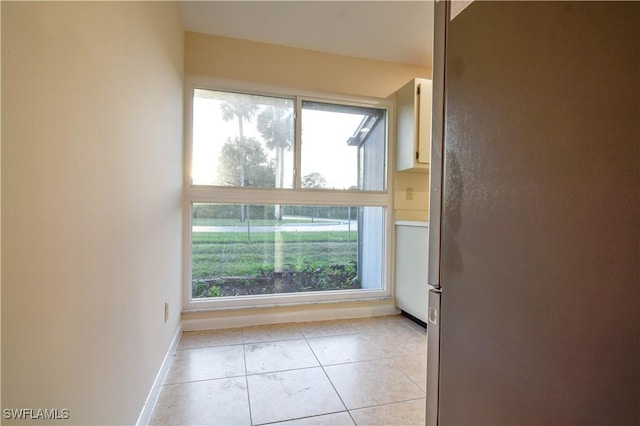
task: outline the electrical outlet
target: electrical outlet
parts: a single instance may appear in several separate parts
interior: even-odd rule
[[[414,199],[414,189],[411,187],[407,187],[406,190],[406,200],[410,201]]]
[[[167,322],[169,318],[169,306],[168,302],[164,304],[164,322]]]

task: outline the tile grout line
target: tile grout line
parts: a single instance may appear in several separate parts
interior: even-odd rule
[[[347,411],[350,413],[353,411],[368,409],[382,407],[405,403],[415,401],[419,401],[425,399],[425,397],[422,397],[418,398],[412,398],[404,400],[393,402],[378,404],[367,406],[356,408]]]
[[[346,406],[346,404],[345,403],[345,408],[347,408],[347,413],[351,419],[352,423],[357,426],[357,423],[351,412]],[[361,330],[357,329],[359,328],[352,323],[354,322],[349,321],[349,322],[362,336]],[[366,340],[366,337],[365,338]],[[326,375],[326,372],[325,373]]]
[[[324,374],[327,379],[331,385],[346,411],[354,425],[357,425],[347,406],[342,397],[336,388],[333,382],[326,371],[324,366],[321,362],[317,355],[308,341],[306,335],[305,337],[303,332],[303,335],[308,346],[314,355]],[[353,326],[350,320],[349,324]]]
[[[251,426],[266,426],[275,424],[279,424],[283,422],[288,422],[300,420],[329,415],[341,413],[345,412],[348,413],[348,410],[344,410],[331,412],[329,413],[315,415],[307,416],[300,417],[283,420],[278,420],[265,423],[261,423],[253,425]]]
[[[396,355],[387,355],[385,354],[386,358],[385,359],[391,363],[395,367],[412,383],[415,385],[422,391],[422,388],[410,377],[408,375],[404,370],[393,361],[393,358],[407,357],[412,356],[423,356],[420,354]],[[417,334],[422,335],[418,331],[413,329],[411,326],[404,324],[399,324],[403,327]],[[381,347],[375,344],[375,342],[371,341],[367,335],[363,334],[368,341],[377,348],[383,353],[385,352]],[[422,392],[425,393],[426,398],[426,391]],[[426,341],[426,336],[424,336],[424,337]],[[384,405],[389,405],[387,404],[381,404]]]
[[[409,376],[403,369],[394,362],[392,358],[389,359],[389,360],[400,372],[404,374],[407,379],[409,380],[420,389],[424,393],[426,398],[426,390],[422,390],[422,389],[418,383],[410,377]]]
[[[244,327],[240,327],[242,337],[243,357],[245,373],[244,375],[246,387],[247,397],[249,416],[249,424],[251,425],[255,424],[253,422],[251,406],[250,392],[249,391],[248,374],[246,356],[246,346],[244,336]]]
[[[183,385],[193,383],[197,383],[211,381],[209,382],[218,381],[229,379],[241,378],[246,376],[246,374],[239,374],[241,375],[236,375],[220,377],[216,378],[208,378],[192,380],[185,381],[181,382],[167,383],[163,384],[163,386],[168,386]]]

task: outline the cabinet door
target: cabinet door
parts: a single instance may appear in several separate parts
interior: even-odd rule
[[[397,114],[396,171],[411,171],[428,172],[430,157],[431,125],[431,111],[432,81],[427,79],[417,78],[408,83],[396,92]]]
[[[418,88],[418,112],[417,116],[419,121],[418,130],[418,143],[417,150],[418,154],[417,162],[423,164],[430,164],[430,158],[431,126],[431,111],[432,89],[432,81],[421,79]]]
[[[417,162],[417,141],[419,125],[416,120],[416,116],[419,108],[417,93],[417,84],[414,79],[397,91],[396,95],[397,107],[397,134],[396,161],[397,165],[396,170],[401,171],[414,169]]]
[[[428,271],[428,227],[404,226],[398,225],[396,229],[396,285],[395,294],[397,307],[426,323],[427,321],[428,289],[427,283]]]

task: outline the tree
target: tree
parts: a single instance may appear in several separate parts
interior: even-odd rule
[[[234,96],[230,96],[228,100],[221,105],[222,118],[226,121],[230,121],[237,117],[239,134],[241,138],[244,136],[244,120],[250,121],[256,113],[258,108],[257,105],[251,96],[241,95],[236,95]]]
[[[307,175],[302,178],[302,187],[305,188],[318,189],[326,187],[326,180],[320,173],[314,172]]]
[[[229,138],[222,148],[218,171],[218,177],[219,181],[229,185],[255,187],[266,187],[273,186],[275,182],[275,167],[272,161],[268,158],[260,141],[254,138],[237,137],[235,138]],[[240,218],[244,221],[244,217]]]
[[[326,180],[320,173],[314,172],[303,177],[301,183],[303,188],[318,189],[326,187]],[[319,218],[319,208],[317,205],[315,208],[315,216]],[[311,218],[313,223],[314,216],[312,214]]]
[[[283,103],[283,105],[273,105],[266,108],[257,116],[257,129],[261,134],[265,141],[267,148],[276,151],[276,165],[278,172],[276,179],[276,187],[282,187],[284,179],[284,152],[291,149],[293,141],[293,111]]]
[[[274,105],[269,106],[260,113],[257,118],[257,128],[264,139],[267,147],[276,152],[276,175],[275,188],[282,188],[284,183],[284,155],[285,151],[290,151],[293,143],[293,111],[289,105],[291,101],[287,99],[280,99],[274,98]],[[276,219],[282,220],[281,208],[278,204],[275,208]]]
[[[244,120],[251,121],[257,110],[257,106],[252,97],[243,95],[230,95],[227,101],[221,105],[222,118],[227,122],[237,117],[238,123],[239,139],[244,141]],[[245,163],[240,161],[240,177],[239,179],[241,188],[244,185],[245,180]],[[245,221],[245,206],[241,205],[241,221]]]

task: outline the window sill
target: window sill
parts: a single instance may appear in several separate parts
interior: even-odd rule
[[[243,307],[208,308],[183,310],[182,321],[183,330],[189,331],[260,325],[294,322],[332,320],[356,318],[398,314],[400,312],[396,307],[393,299],[389,296],[386,297],[354,300],[320,302],[312,302],[282,305]]]
[[[281,293],[261,295],[214,298],[209,298],[197,300],[192,300],[183,307],[183,312],[189,312],[212,311],[236,309],[269,308],[278,308],[282,307],[334,303],[344,303],[392,299],[388,291],[380,289],[372,289],[370,290],[346,290],[315,292],[289,293]]]

